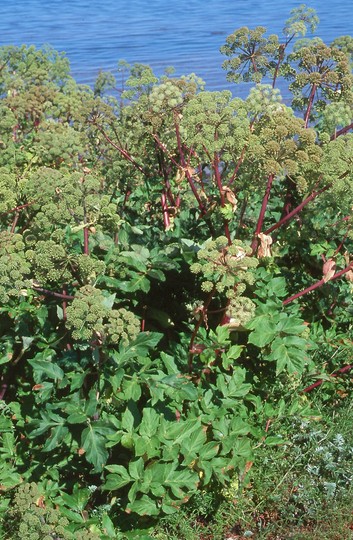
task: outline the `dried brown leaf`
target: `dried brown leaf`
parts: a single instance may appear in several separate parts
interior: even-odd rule
[[[258,249],[257,254],[258,258],[269,257],[273,256],[272,255],[270,246],[271,246],[273,241],[271,237],[271,236],[263,234],[265,233],[260,233],[259,232],[258,237],[260,240],[260,245]]]
[[[335,273],[336,265],[336,261],[335,263],[334,259],[330,258],[324,263],[323,268],[323,279],[325,283],[329,281],[333,276]]]

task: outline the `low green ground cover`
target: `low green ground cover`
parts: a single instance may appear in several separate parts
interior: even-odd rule
[[[265,28],[241,28],[228,37],[222,51],[229,80],[249,82],[249,95],[243,100],[226,91],[208,92],[195,73],[177,79],[171,72],[158,78],[147,65],[119,63],[117,73],[100,73],[93,90],[71,79],[67,59],[53,50],[11,46],[0,48],[0,491],[0,538],[38,540],[81,538],[151,539],[284,538],[350,538],[350,487],[352,475],[351,396],[353,250],[352,246],[353,166],[352,112],[353,108],[352,38],[344,35],[330,44],[303,36],[319,22],[313,10],[301,6],[292,12],[281,37],[268,35]],[[284,102],[276,84],[284,80],[292,97]]]

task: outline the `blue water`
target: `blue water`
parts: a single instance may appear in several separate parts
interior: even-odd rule
[[[220,46],[224,44],[226,36],[241,26],[253,27],[260,25],[267,27],[270,33],[280,33],[292,9],[302,3],[289,0],[146,0],[0,0],[0,45],[10,45],[33,44],[39,47],[47,43],[60,51],[65,51],[71,63],[72,75],[81,83],[92,84],[100,70],[115,70],[118,60],[123,59],[131,63],[138,62],[149,64],[159,76],[167,66],[175,66],[177,75],[194,72],[205,80],[207,89],[212,90],[229,87],[221,66],[224,57],[219,53]],[[308,5],[316,9],[320,22],[316,34],[328,43],[339,35],[353,35],[352,0],[333,0],[324,3],[320,0],[312,0]]]

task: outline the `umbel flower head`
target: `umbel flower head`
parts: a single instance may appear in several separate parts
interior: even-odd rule
[[[126,343],[135,338],[139,331],[140,325],[138,320],[135,315],[124,308],[111,309],[111,300],[104,296],[102,291],[90,285],[87,285],[80,288],[71,304],[67,309],[66,327],[71,331],[73,339],[79,341],[90,341],[94,339],[110,344],[115,344],[121,341]]]

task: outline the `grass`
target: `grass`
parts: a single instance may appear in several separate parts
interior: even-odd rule
[[[316,405],[320,415],[307,419],[295,417],[280,420],[275,427],[286,441],[285,445],[270,448],[263,446],[257,449],[255,463],[240,487],[236,478],[232,489],[217,495],[207,492],[199,494],[177,514],[163,518],[155,529],[153,535],[158,540],[244,540],[248,538],[255,540],[353,540],[353,429],[353,400],[347,391],[339,394],[334,390],[333,395],[327,395],[323,389],[318,394]]]

